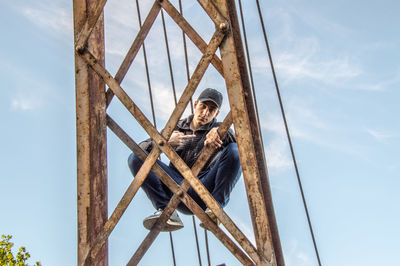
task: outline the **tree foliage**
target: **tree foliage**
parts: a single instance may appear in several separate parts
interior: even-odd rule
[[[27,266],[29,265],[25,262],[30,258],[30,254],[27,252],[25,247],[20,247],[15,257],[12,252],[12,247],[15,245],[10,241],[12,237],[13,236],[7,235],[8,236],[3,235],[1,236],[0,247],[0,265],[3,266],[7,265],[10,266]],[[40,262],[36,262],[35,265],[37,266],[41,266]]]

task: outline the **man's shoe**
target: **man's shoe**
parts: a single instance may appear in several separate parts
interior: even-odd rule
[[[205,211],[205,212],[214,223],[218,226],[220,223],[220,222],[213,212],[208,208]],[[206,225],[202,223],[200,223],[200,227],[205,228],[203,229],[208,229]]]
[[[165,225],[163,227],[161,231],[165,232],[169,232],[173,231],[178,230],[184,227],[184,226],[181,220],[178,215],[177,211],[175,210],[167,221]],[[146,229],[151,230],[153,226],[161,215],[163,211],[162,209],[158,209],[154,214],[149,216],[143,220],[143,224]]]

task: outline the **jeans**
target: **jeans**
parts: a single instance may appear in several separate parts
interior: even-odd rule
[[[201,171],[198,176],[198,178],[211,194],[221,207],[225,207],[229,200],[230,194],[233,188],[239,179],[241,172],[241,167],[239,159],[237,144],[235,143],[229,143],[222,151],[219,157],[213,166],[208,170]],[[166,185],[164,185],[158,177],[151,171],[141,186],[156,209],[164,209],[167,205],[173,194]],[[167,165],[159,160],[157,160],[157,164],[164,169],[165,172],[179,185],[183,182],[184,178],[177,170],[171,168]],[[134,176],[136,175],[143,163],[133,152],[129,157],[128,162],[131,171]],[[187,193],[188,193],[199,206],[204,210],[208,207],[205,204],[200,198],[198,194],[190,187]],[[192,212],[181,202],[177,208],[181,212],[187,214],[192,214]]]

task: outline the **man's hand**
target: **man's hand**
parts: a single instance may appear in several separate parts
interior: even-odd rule
[[[204,145],[206,146],[210,145],[214,147],[214,148],[218,148],[221,147],[222,143],[223,143],[217,131],[218,128],[212,128],[206,136],[206,140],[204,141]]]
[[[173,132],[168,142],[172,147],[176,147],[179,146],[184,145],[184,144],[187,139],[194,138],[197,136],[195,135],[183,135],[185,134],[179,131],[173,131]]]

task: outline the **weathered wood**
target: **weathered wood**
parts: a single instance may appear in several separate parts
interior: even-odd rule
[[[97,59],[87,50],[82,51],[81,56],[97,73],[113,91],[118,98],[152,138],[156,134],[161,137],[163,142],[166,143],[173,131],[179,119],[183,113],[188,103],[207,68],[217,48],[221,42],[224,36],[224,32],[220,30],[215,32],[211,40],[206,52],[201,59],[197,67],[176,106],[173,113],[162,132],[162,137],[143,113],[130,98],[120,86],[119,84],[102,65],[98,63]],[[113,213],[105,224],[93,246],[88,252],[84,263],[89,263],[91,259],[96,257],[98,252],[103,245],[128,206],[151,169],[160,153],[160,151],[155,147],[146,160],[115,209]]]
[[[136,265],[153,242],[169,217],[181,201],[195,214],[238,259],[244,265],[275,265],[284,266],[284,262],[273,207],[260,131],[250,90],[234,0],[197,0],[218,28],[208,46],[168,0],[156,0],[144,23],[114,78],[104,69],[104,18],[102,13],[106,0],[74,0],[74,21],[76,84],[78,183],[78,265],[108,265],[107,239],[151,170],[170,188],[174,195],[163,213],[131,259],[128,265]],[[210,63],[225,77],[238,144],[241,162],[257,246],[257,250],[218,204],[207,190],[196,177],[198,173],[207,161],[213,150],[206,148],[191,170],[167,142],[169,138]],[[160,11],[162,6],[165,10],[204,54],[201,59],[163,131],[159,133],[119,85],[125,76]],[[115,94],[137,120],[155,142],[156,146],[148,156],[116,124],[111,118],[107,117],[110,128],[145,162],[107,221],[107,209],[106,108]],[[240,245],[243,251],[219,228],[186,192],[190,186],[194,189]],[[180,187],[155,163],[161,152],[165,153],[185,178]],[[224,121],[219,130],[220,134],[229,128],[230,123]],[[220,44],[222,61],[214,53]],[[106,94],[104,82],[110,87]],[[229,34],[222,43],[228,28]]]
[[[186,107],[189,100],[193,93],[185,93],[188,88],[194,90],[204,73],[217,47],[224,37],[224,33],[219,29],[214,35],[210,42],[209,47],[210,51],[205,53],[199,63],[176,107],[174,112],[163,131],[161,136],[158,132],[119,85],[105,69],[97,63],[95,58],[89,52],[85,51],[82,56],[97,73],[102,77],[109,87],[113,90],[115,94],[125,106],[132,114],[152,138],[158,146],[170,159],[193,188],[202,198],[203,200],[242,247],[255,262],[260,265],[269,265],[264,259],[260,257],[255,248],[247,238],[226,214],[198,179],[194,177],[191,171],[183,161],[167,143],[167,140],[175,127],[178,120],[181,116],[183,112],[182,106]],[[134,195],[130,195],[130,200],[132,199]],[[153,149],[151,154],[157,149]],[[139,176],[140,170],[135,180]],[[145,167],[146,161],[142,167]],[[165,134],[168,138],[164,138]]]
[[[156,130],[152,130],[151,134],[152,138],[158,146],[165,154],[175,166],[181,174],[190,185],[214,214],[246,252],[257,265],[271,265],[269,262],[265,261],[263,257],[260,256],[255,248],[248,239],[234,223],[212,196],[208,190],[204,186],[194,175],[191,170],[186,164],[179,156],[169,144],[166,144],[165,139],[159,134],[157,134]],[[185,185],[181,184],[183,190]]]
[[[217,27],[219,27],[221,23],[227,23],[227,21],[226,19],[215,6],[213,2],[209,0],[197,0],[198,2],[202,7]]]
[[[107,219],[107,173],[106,142],[105,105],[105,87],[104,83],[92,69],[89,69],[85,61],[76,54],[75,59],[76,83],[77,159],[78,227],[78,265],[82,265],[85,257],[85,253],[90,247],[94,241],[94,238],[101,229]],[[96,24],[94,28],[90,29],[91,34],[87,44],[88,49],[99,59],[99,64],[104,66],[104,20],[101,10],[99,11],[96,1],[92,0],[74,0],[74,32],[75,42],[76,44],[81,33],[86,31],[89,24],[93,27]],[[108,265],[108,249],[106,243],[101,250],[100,255],[90,264],[103,265]],[[92,14],[94,13],[98,14],[95,19],[87,17],[87,14]]]
[[[264,198],[264,202],[267,212],[270,229],[276,262],[278,266],[283,266],[285,265],[278,229],[272,198],[267,167],[261,134],[261,130],[258,119],[255,102],[252,96],[249,78],[246,66],[246,61],[240,31],[236,8],[234,2],[229,0],[227,5],[232,27],[232,36],[234,41],[240,74],[244,92],[244,96],[247,108],[249,118],[250,128],[252,134],[252,138],[254,142],[255,154],[257,161],[258,169],[260,173],[260,180]]]
[[[115,79],[120,85],[136,56],[140,49],[152,26],[160,11],[161,7],[156,0],[145,20],[129,50],[124,59],[115,76]],[[111,89],[108,89],[106,94],[107,106],[110,104],[112,99],[114,95]]]
[[[238,259],[243,265],[253,265],[253,263],[241,249],[235,245],[233,241],[208,217],[197,203],[170,177],[168,175],[157,163],[152,167],[152,172],[158,176],[164,184],[166,184],[175,195],[182,195],[180,196],[175,196],[176,206],[182,201],[187,206],[216,236]],[[161,227],[169,217],[167,213],[173,213],[166,209],[164,213],[164,217],[160,217],[158,221],[146,237],[130,260],[127,265],[137,265],[150,246],[158,235],[160,233]],[[147,155],[119,126],[109,115],[107,118],[107,126],[144,162],[147,156]],[[192,169],[196,168],[201,169],[205,164],[215,149],[210,148],[203,151],[201,157]],[[219,129],[220,136],[224,136],[232,123],[232,119],[230,113],[229,113]]]
[[[113,90],[115,94],[125,106],[135,117],[142,126],[158,145],[162,145],[163,149],[159,146],[161,150],[167,154],[171,161],[176,163],[177,168],[181,169],[181,173],[188,181],[198,194],[202,196],[204,201],[234,237],[242,246],[253,260],[261,265],[266,263],[260,258],[252,244],[226,214],[219,205],[212,197],[205,187],[194,177],[191,171],[182,160],[169,145],[164,145],[167,143],[167,139],[157,132],[150,122],[137,107],[134,103],[107,71],[97,63],[95,59],[87,50],[81,55],[97,73],[102,77],[109,87]],[[189,83],[177,104],[174,112],[163,131],[163,135],[169,137],[176,125],[183,112],[183,105],[185,108],[188,102],[205,71],[218,45],[222,40],[224,35],[221,31],[217,31],[214,35],[208,48],[212,51],[204,54]],[[133,197],[135,193],[130,193],[128,202],[121,200],[121,203],[126,203],[126,208]],[[140,170],[133,182],[138,178],[141,172]],[[190,93],[186,93],[187,89],[194,90]],[[151,155],[157,149],[153,149]],[[146,166],[146,161],[142,167]],[[146,177],[149,172],[147,170]]]
[[[107,0],[101,0],[97,2],[92,2],[89,8],[85,14],[84,23],[79,27],[79,31],[76,30],[78,28],[75,28],[75,49],[78,50],[83,50],[88,40],[90,35],[103,11],[105,4]],[[80,11],[74,9],[75,20],[83,21],[79,17],[81,16],[80,12],[81,11],[87,8],[83,5],[79,5]],[[74,5],[78,7],[75,3],[78,0],[74,0],[74,4]],[[100,22],[103,26],[104,19]]]
[[[215,0],[214,2],[223,15],[230,18],[231,28],[231,32],[221,45],[221,54],[224,71],[226,75],[226,84],[235,126],[244,179],[253,225],[257,247],[259,251],[272,265],[276,265],[276,260],[269,219],[266,204],[272,204],[272,202],[266,202],[264,198],[264,193],[265,189],[262,186],[261,179],[267,180],[266,170],[260,168],[267,167],[261,163],[266,161],[258,157],[265,155],[261,152],[262,144],[259,140],[259,127],[254,115],[254,106],[252,101],[246,98],[251,97],[251,93],[244,58],[243,48],[241,42],[238,21],[234,1],[228,0]],[[269,211],[274,210],[269,207]]]
[[[190,39],[199,49],[203,54],[206,51],[207,45],[206,43],[201,37],[192,27],[173,5],[167,0],[165,0],[160,3],[163,8],[185,33]],[[211,62],[218,72],[223,76],[223,72],[221,60],[219,59],[217,55],[214,55],[212,60]]]
[[[161,225],[165,223],[181,201],[197,216],[232,253],[233,255],[237,257],[239,261],[245,265],[252,265],[253,263],[243,252],[234,245],[231,239],[225,235],[215,223],[210,220],[208,216],[204,212],[186,193],[190,186],[188,181],[184,180],[181,185],[180,190],[176,190],[172,187],[168,185],[171,190],[174,194],[169,203],[140,246],[132,257],[128,265],[137,265],[141,259],[158,235],[161,229]],[[196,177],[204,166],[215,149],[210,146],[205,148],[192,168],[193,175]],[[219,136],[224,136],[228,130],[232,122],[231,114],[229,113],[218,129]],[[165,184],[163,177],[155,172]]]

